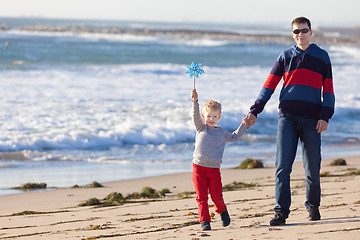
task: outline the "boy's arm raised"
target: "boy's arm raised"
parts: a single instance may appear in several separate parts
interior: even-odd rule
[[[198,96],[196,90],[194,90],[196,89],[192,90],[192,94],[191,96],[193,101],[192,102],[193,116],[192,116],[195,127],[195,128],[197,131],[201,129],[204,125],[204,124],[200,115],[199,105],[198,100]]]

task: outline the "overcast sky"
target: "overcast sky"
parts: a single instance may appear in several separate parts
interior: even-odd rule
[[[210,22],[259,23],[289,23],[294,18],[300,16],[305,16],[309,18],[315,26],[316,24],[325,25],[360,25],[360,0],[302,0],[298,1],[280,0],[208,0],[2,0],[0,10],[0,17],[35,17],[58,18],[85,19],[126,20],[146,21]]]

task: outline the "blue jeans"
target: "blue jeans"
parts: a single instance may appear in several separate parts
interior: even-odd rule
[[[296,156],[298,141],[300,140],[303,152],[303,165],[305,170],[306,182],[306,200],[305,205],[307,209],[320,206],[320,197],[321,193],[320,182],[321,152],[321,135],[316,131],[317,120],[296,116],[289,114],[280,114],[278,120],[277,146],[276,167],[276,181],[275,192],[277,205],[274,209],[276,213],[281,213],[286,219],[290,212],[291,199],[290,180],[290,175],[292,171],[292,166]]]

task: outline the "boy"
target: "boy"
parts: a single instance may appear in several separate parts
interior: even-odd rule
[[[196,200],[198,204],[200,221],[202,230],[211,230],[210,221],[211,220],[208,205],[208,191],[215,206],[215,212],[220,213],[222,224],[225,227],[230,224],[230,217],[223,199],[220,167],[225,146],[225,142],[236,142],[245,133],[248,128],[244,121],[244,120],[237,130],[232,133],[216,125],[221,116],[221,104],[215,101],[208,101],[204,106],[202,113],[205,123],[202,120],[200,114],[198,100],[198,95],[195,89],[192,92],[193,119],[196,130],[196,135],[195,148],[193,156],[193,179],[194,185],[197,195]]]

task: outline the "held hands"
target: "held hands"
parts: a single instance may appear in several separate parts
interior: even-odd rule
[[[254,125],[256,121],[256,119],[257,119],[255,115],[251,113],[248,113],[243,119],[243,121],[246,125],[250,127]]]
[[[193,88],[191,95],[192,101],[194,101],[194,102],[198,100],[198,95],[195,88],[194,90]]]

